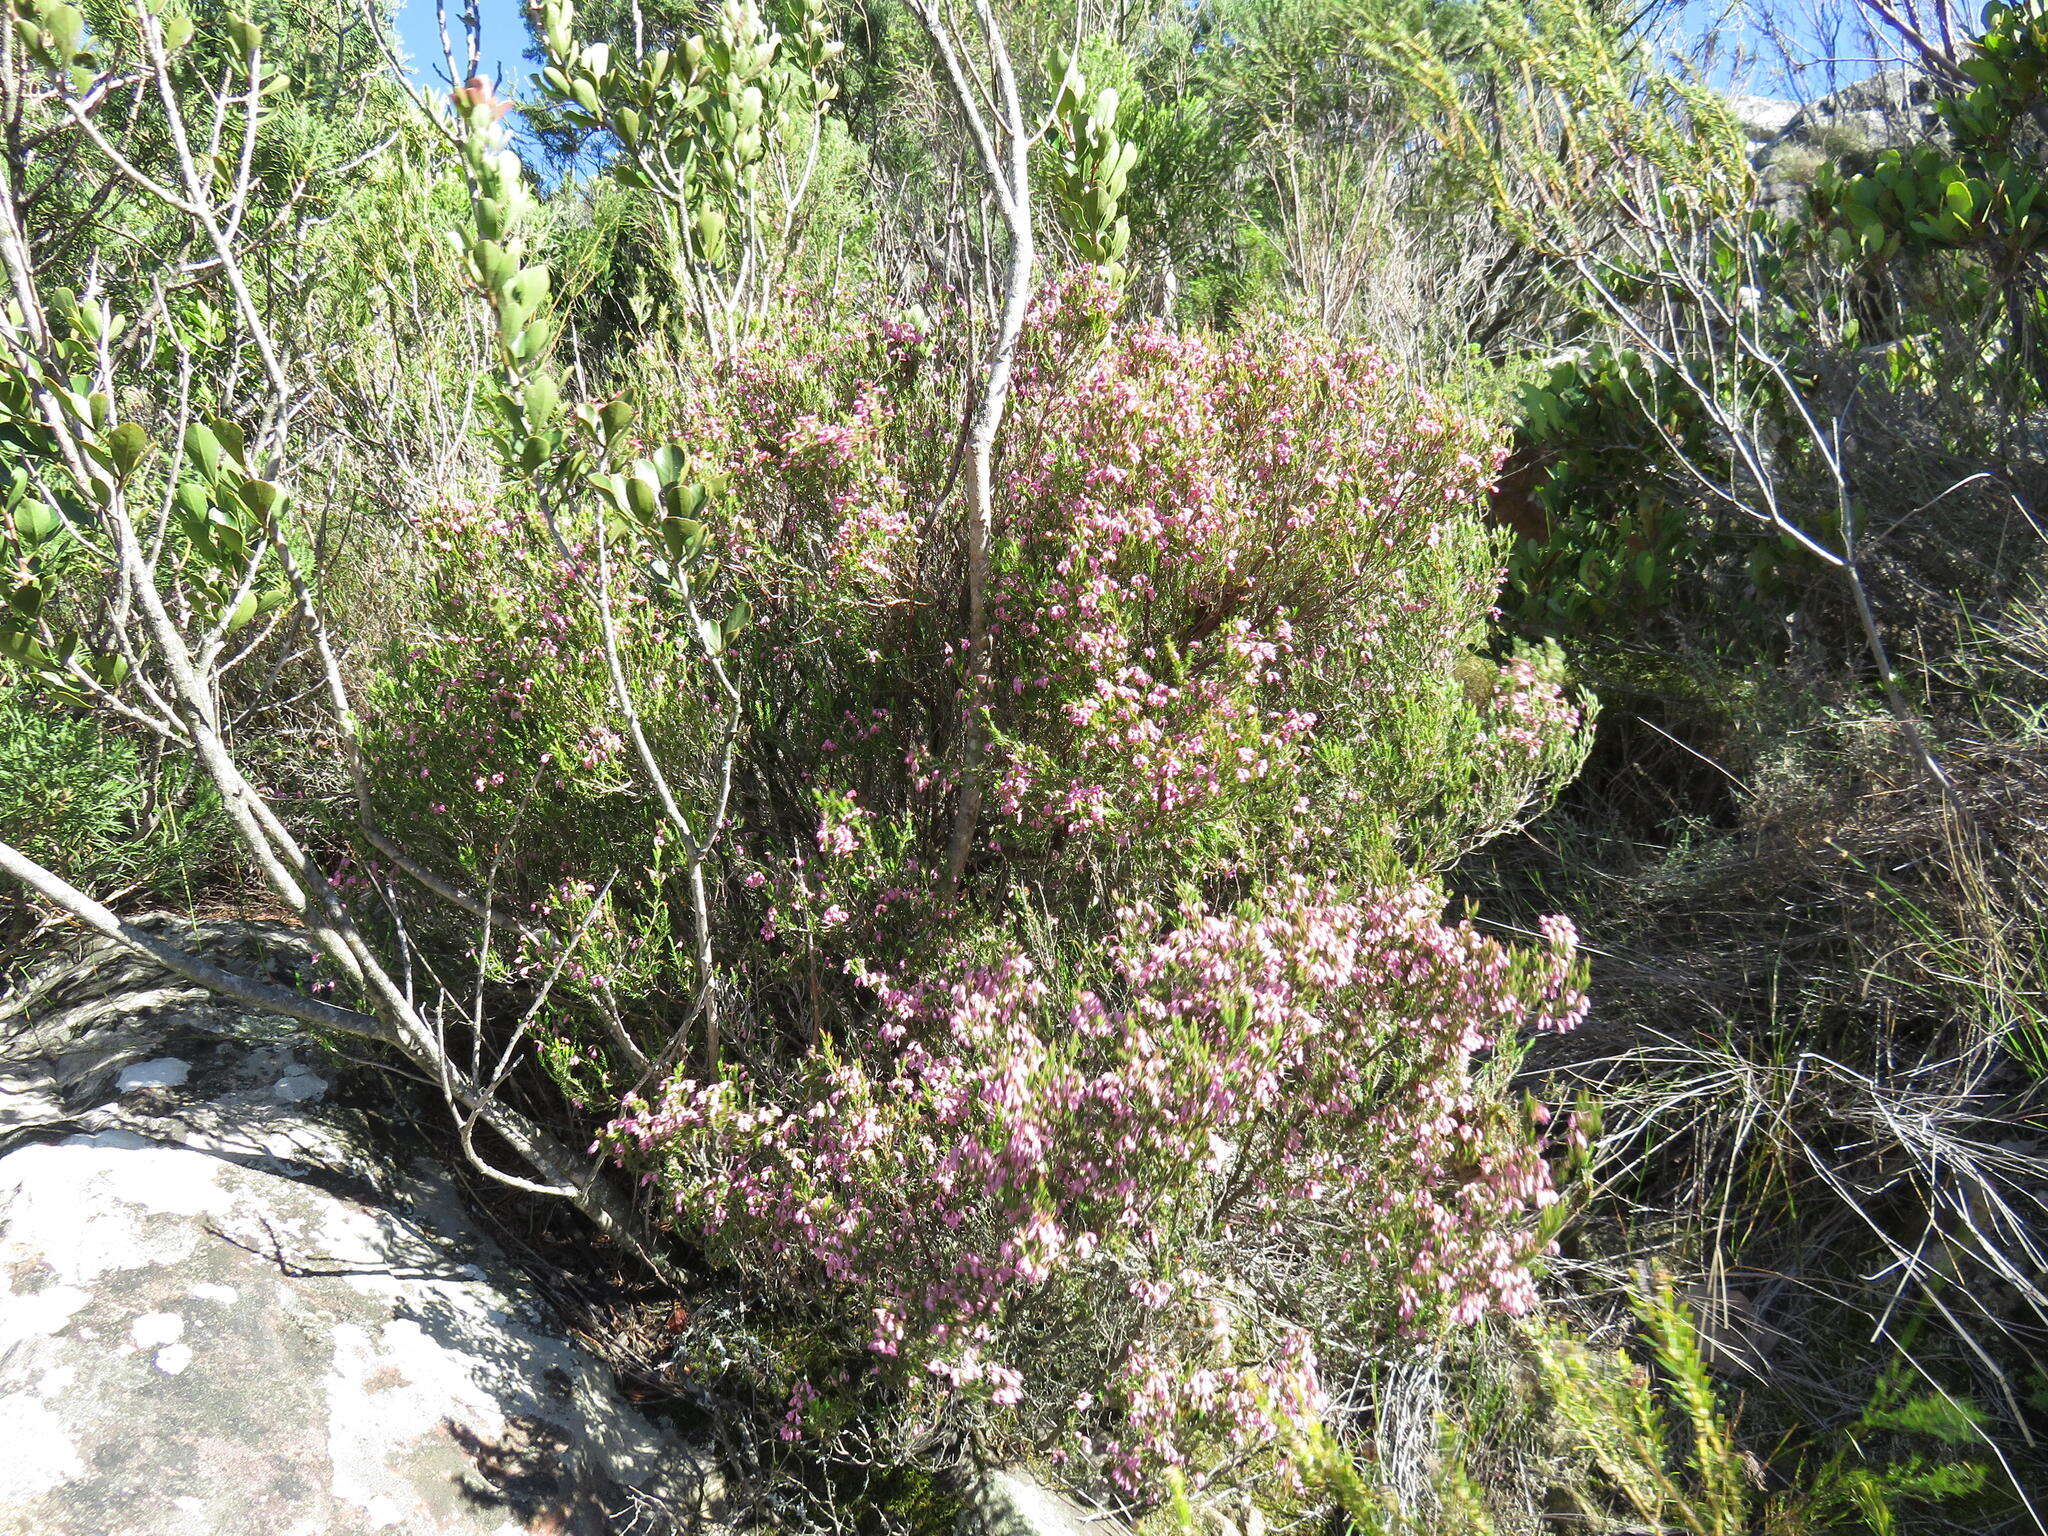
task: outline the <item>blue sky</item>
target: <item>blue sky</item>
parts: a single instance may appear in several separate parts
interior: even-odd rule
[[[517,90],[533,68],[522,56],[527,43],[522,0],[478,0],[484,72],[495,80],[513,82]],[[399,35],[419,77],[437,79],[444,73],[434,0],[402,0],[398,14]],[[459,19],[463,0],[447,0],[450,32],[458,50],[458,65],[463,62]]]

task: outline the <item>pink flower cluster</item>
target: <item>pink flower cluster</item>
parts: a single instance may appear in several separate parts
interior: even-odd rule
[[[1247,1337],[1218,1344],[1217,1312],[1242,1245],[1279,1234],[1328,1249],[1360,1307],[1413,1334],[1530,1306],[1534,1214],[1556,1198],[1534,1129],[1504,1113],[1474,1077],[1488,1051],[1517,1030],[1570,1028],[1583,1010],[1569,925],[1553,919],[1545,947],[1518,951],[1437,916],[1437,899],[1421,889],[1350,899],[1297,884],[1263,893],[1263,915],[1127,910],[1105,988],[1060,990],[1021,954],[944,979],[906,983],[863,971],[884,1019],[867,1046],[828,1047],[787,1076],[674,1083],[657,1102],[630,1101],[604,1136],[611,1153],[662,1191],[679,1227],[717,1257],[859,1325],[869,1352],[936,1391],[1002,1408],[1068,1381],[1068,1402],[1035,1404],[1071,1421],[1070,1453],[1092,1457],[1124,1486],[1272,1439],[1286,1410],[1314,1398],[1313,1360],[1305,1340]],[[1114,1319],[1110,1391],[1031,1354],[1029,1318],[1049,1310]]]
[[[1491,596],[1493,570],[1472,564],[1452,592],[1431,591],[1422,571],[1444,532],[1475,507],[1496,453],[1483,424],[1405,386],[1385,359],[1365,349],[1331,349],[1292,335],[1256,332],[1226,342],[1147,329],[1113,342],[1078,376],[1038,358],[1020,370],[1018,420],[999,495],[1012,554],[998,574],[992,608],[999,762],[994,807],[1021,828],[1066,839],[1081,833],[1125,843],[1149,831],[1185,838],[1191,828],[1269,802],[1261,818],[1289,816],[1322,738],[1355,730],[1406,681],[1444,675]]]
[[[1504,771],[1539,763],[1560,742],[1578,731],[1582,723],[1581,711],[1572,704],[1556,681],[1541,676],[1529,658],[1515,658],[1503,667],[1492,701],[1492,725],[1478,743],[1479,750],[1494,758]]]
[[[1152,1476],[1168,1468],[1187,1474],[1198,1487],[1206,1480],[1204,1467],[1190,1464],[1189,1447],[1195,1443],[1238,1450],[1279,1440],[1290,1428],[1315,1422],[1326,1405],[1312,1340],[1303,1329],[1287,1329],[1257,1369],[1220,1368],[1142,1346],[1133,1349],[1110,1387],[1109,1401],[1121,1418],[1121,1429],[1096,1442],[1092,1436],[1079,1435],[1076,1449],[1099,1460],[1111,1481],[1127,1494],[1139,1494]]]
[[[1585,723],[1545,663],[1478,661],[1499,573],[1477,514],[1499,444],[1485,424],[1411,386],[1381,357],[1271,330],[1219,339],[1110,328],[1107,291],[1083,282],[1050,294],[1028,332],[999,455],[978,842],[964,880],[943,879],[971,697],[956,508],[962,360],[905,320],[878,320],[770,343],[674,406],[689,453],[732,477],[705,515],[719,560],[712,610],[744,591],[756,615],[728,658],[747,699],[728,830],[712,868],[721,972],[748,1001],[725,1022],[732,1077],[626,1101],[602,1138],[706,1255],[787,1304],[837,1368],[852,1359],[913,1410],[1004,1415],[1135,1492],[1171,1471],[1194,1480],[1317,1413],[1318,1357],[1527,1308],[1539,1211],[1554,1201],[1541,1130],[1503,1101],[1501,1045],[1525,1030],[1570,1028],[1582,1008],[1568,926],[1521,950],[1444,921],[1437,895],[1319,883],[1421,879],[1461,839],[1495,832],[1567,769]],[[532,518],[458,506],[424,529],[430,602],[377,681],[380,807],[427,819],[469,873],[578,941],[534,1038],[577,1103],[608,1103],[625,1088],[610,1028],[658,1028],[696,974],[677,946],[671,853],[647,807],[579,589],[593,531],[564,512],[566,552]],[[685,794],[717,792],[692,755],[724,717],[677,661],[676,636],[623,555],[613,565],[622,649],[649,735]],[[789,1390],[778,1431],[793,1439],[834,1417],[824,1376]],[[1043,912],[1061,972],[1005,947],[1004,915]],[[1162,908],[1176,890],[1258,892],[1246,909]],[[548,954],[514,953],[515,986],[554,969]]]
[[[1051,880],[1170,862],[1174,879],[1275,871],[1313,848],[1414,847],[1430,858],[1473,823],[1488,831],[1549,786],[1573,732],[1570,708],[1505,718],[1502,736],[1534,751],[1505,762],[1462,695],[1461,668],[1481,645],[1499,574],[1477,516],[1501,446],[1488,424],[1412,385],[1382,356],[1265,328],[1223,339],[1104,327],[1103,295],[1085,282],[1049,289],[1029,328],[999,459],[978,870],[1029,865]],[[691,413],[697,451],[732,474],[717,537],[759,615],[747,658],[754,686],[791,696],[777,723],[794,819],[812,794],[858,794],[876,832],[852,858],[842,830],[820,826],[761,845],[759,932],[816,935],[824,911],[844,912],[843,942],[882,955],[929,879],[915,855],[948,825],[956,794],[967,668],[953,512],[960,380],[879,319],[786,354],[771,346],[742,360],[711,406]],[[1437,723],[1463,709],[1456,740]]]

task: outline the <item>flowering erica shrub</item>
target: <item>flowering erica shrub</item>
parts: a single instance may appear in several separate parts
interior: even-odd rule
[[[490,979],[524,988],[562,961],[535,1044],[559,1081],[583,1104],[609,1104],[617,1095],[594,1031],[596,1014],[637,1013],[658,1033],[660,1014],[687,990],[683,916],[673,888],[670,832],[649,809],[599,657],[596,618],[587,590],[588,528],[565,527],[561,544],[531,515],[466,499],[426,510],[419,523],[419,565],[367,696],[375,711],[365,728],[365,769],[381,821],[503,912],[577,938],[566,959],[537,947],[507,926],[483,931],[429,902],[408,913],[408,923],[438,939],[445,965],[459,953]],[[637,675],[657,681],[638,698],[642,724],[683,783],[701,780],[710,725],[675,623],[627,586],[613,597],[621,653]],[[375,867],[384,855],[372,846],[360,858]]]
[[[1144,330],[1104,334],[1093,289],[1082,283],[1052,291],[1036,313],[999,469],[987,704],[992,745],[969,888],[1000,899],[1014,882],[1164,901],[1185,881],[1214,894],[1316,868],[1390,881],[1433,869],[1510,824],[1576,770],[1588,735],[1551,662],[1532,657],[1502,668],[1482,658],[1501,551],[1477,515],[1500,445],[1488,424],[1400,378],[1379,356],[1265,329],[1222,340]],[[881,319],[790,353],[758,350],[691,420],[699,450],[732,479],[721,538],[760,615],[747,655],[757,687],[775,699],[775,733],[754,739],[759,779],[779,803],[750,847],[753,931],[875,957],[899,956],[906,931],[953,930],[927,899],[955,799],[965,667],[952,537],[936,514],[957,470],[956,384],[915,327]]]
[[[1459,666],[1483,641],[1498,555],[1476,516],[1499,446],[1486,423],[1414,388],[1375,352],[1260,331],[1225,340],[1142,330],[1111,345],[1077,374],[1027,369],[1017,444],[1006,466],[1011,535],[996,590],[997,723],[1002,761],[997,807],[1014,825],[1001,834],[1035,850],[1208,844],[1219,864],[1299,864],[1304,845],[1357,852],[1376,835],[1396,838],[1426,863],[1508,821],[1573,756],[1580,720],[1564,701],[1516,772],[1449,779],[1514,708],[1504,687],[1469,696]]]
[[[1314,1321],[1383,1340],[1528,1307],[1535,1214],[1554,1198],[1534,1130],[1495,1105],[1483,1059],[1520,1029],[1568,1029],[1580,1012],[1569,927],[1557,924],[1544,951],[1518,954],[1464,926],[1445,926],[1422,890],[1344,898],[1299,884],[1261,893],[1262,916],[1129,909],[1098,986],[1055,986],[1024,956],[913,982],[868,975],[881,1019],[873,1037],[819,1053],[791,1073],[674,1084],[657,1102],[630,1101],[605,1143],[659,1189],[680,1223],[718,1260],[804,1307],[811,1322],[853,1333],[877,1370],[947,1404],[999,1411],[1099,1463],[1129,1493],[1168,1467],[1195,1472],[1271,1439],[1316,1404],[1315,1341],[1285,1314],[1285,1276],[1245,1261],[1284,1237],[1294,1265],[1342,1273],[1353,1315]]]
[[[381,693],[379,803],[419,820],[457,823],[475,884],[575,940],[564,964],[516,946],[489,970],[520,991],[522,1026],[573,1100],[613,1119],[600,1143],[658,1193],[674,1231],[788,1323],[770,1381],[788,1436],[829,1436],[851,1393],[914,1441],[955,1429],[1060,1449],[1135,1494],[1290,1438],[1318,1410],[1320,1368],[1526,1305],[1551,1186],[1537,1131],[1500,1093],[1521,1036],[1577,1017],[1569,932],[1522,951],[1445,923],[1427,881],[1461,850],[1509,825],[1574,771],[1588,733],[1554,656],[1484,654],[1500,551],[1476,514],[1499,447],[1488,425],[1400,379],[1378,356],[1263,329],[1224,339],[1112,328],[1086,282],[1051,292],[1033,320],[998,461],[982,812],[964,879],[942,882],[969,698],[955,516],[960,374],[917,322],[883,317],[759,346],[715,378],[684,380],[648,432],[676,439],[729,490],[703,512],[720,569],[702,576],[707,607],[751,606],[727,656],[741,694],[728,831],[706,868],[727,1034],[723,1077],[648,1070],[670,1017],[702,992],[651,796],[623,742],[578,564],[602,532],[626,570],[627,538],[577,511],[462,510],[424,529],[422,623],[391,655]],[[620,598],[618,636],[651,745],[700,808],[721,791],[700,768],[719,706],[660,607]]]

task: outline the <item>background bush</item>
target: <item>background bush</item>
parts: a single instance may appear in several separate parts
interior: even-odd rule
[[[79,874],[94,887],[137,907],[197,908],[234,891],[233,858],[210,788],[153,764],[131,735],[110,729],[88,714],[51,709],[9,684],[0,686],[0,840]],[[0,906],[0,921],[19,938],[34,920],[29,906],[10,892]]]

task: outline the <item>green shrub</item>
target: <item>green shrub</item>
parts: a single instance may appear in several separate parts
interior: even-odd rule
[[[181,775],[151,762],[133,737],[79,709],[36,697],[24,688],[0,680],[0,840],[65,873],[70,880],[97,896],[127,905],[157,899],[190,908],[219,875],[227,850],[216,799]]]

